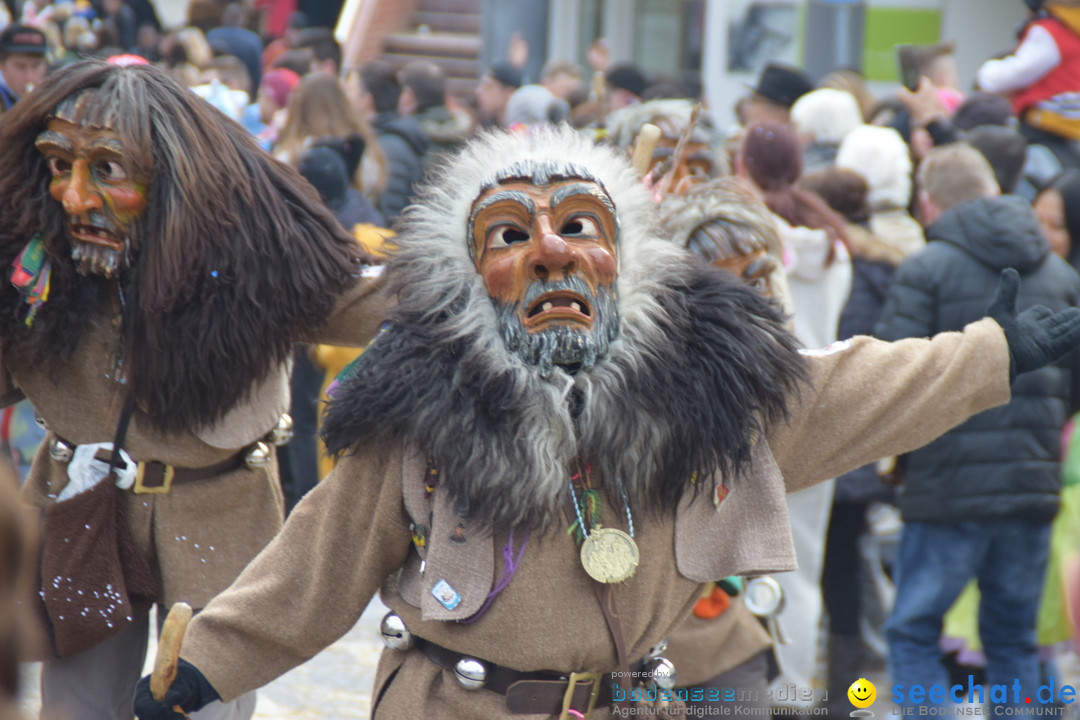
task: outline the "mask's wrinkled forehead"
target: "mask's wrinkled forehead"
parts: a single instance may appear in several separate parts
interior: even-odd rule
[[[149,129],[138,115],[132,97],[124,97],[124,83],[112,82],[100,87],[87,88],[76,92],[59,102],[48,119],[55,119],[86,127],[114,132],[125,148],[124,155],[130,171],[150,176],[154,166],[150,143]]]
[[[543,161],[531,159],[525,159],[513,163],[499,170],[491,181],[485,184],[482,190],[486,190],[498,184],[514,180],[528,182],[540,186],[548,185],[556,181],[579,179],[587,180],[602,186],[601,181],[583,166],[572,162],[552,161]]]
[[[617,247],[619,236],[619,218],[615,205],[602,181],[582,165],[568,161],[545,161],[530,159],[524,159],[513,163],[501,169],[481,185],[477,197],[504,183],[513,182],[524,182],[540,187],[548,186],[556,182],[565,182],[579,180],[585,182],[556,192],[560,194],[569,194],[586,191],[605,205],[612,215],[615,225],[615,236],[612,241]],[[475,203],[469,218],[469,254],[474,256],[475,250],[473,231],[477,213],[485,207],[485,203]],[[522,204],[529,207],[531,199],[523,195]],[[599,190],[595,191],[583,183],[591,183]]]
[[[720,260],[734,258],[769,249],[768,245],[760,230],[756,225],[723,215],[718,215],[703,222],[692,230],[685,242],[686,248],[691,249],[694,244],[709,240],[716,255],[712,260]]]
[[[52,113],[52,117],[75,124],[114,130],[118,127],[117,104],[110,102],[95,88],[80,91],[67,97],[58,104]]]

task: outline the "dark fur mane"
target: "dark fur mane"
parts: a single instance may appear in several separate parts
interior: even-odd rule
[[[102,279],[79,276],[71,260],[63,210],[48,193],[49,173],[33,142],[61,101],[89,88],[96,96],[84,121],[113,128],[132,152],[132,161],[151,172],[147,209],[133,232],[133,266],[118,279],[125,298],[123,347],[133,398],[161,430],[189,429],[214,422],[246,396],[252,384],[289,356],[294,341],[326,320],[336,298],[349,284],[361,252],[299,174],[261,151],[247,131],[151,66],[120,67],[90,60],[59,71],[6,114],[0,128],[0,266],[6,269],[32,236],[40,234],[53,267],[51,295],[28,331],[19,317],[20,294],[6,281],[0,287],[0,331],[7,344],[54,369],[77,351],[82,331],[92,317],[105,311]]]
[[[539,458],[559,464],[553,486],[542,492],[529,482],[531,467],[539,462],[534,448],[556,435],[551,447],[562,447],[561,435],[573,420],[567,406],[574,394],[515,365],[493,362],[481,339],[464,343],[444,326],[466,310],[464,301],[449,299],[437,312],[403,301],[391,326],[367,350],[328,408],[323,436],[332,453],[375,448],[406,442],[432,454],[459,508],[490,528],[532,523],[541,528],[562,518],[559,502],[574,453],[589,460],[597,477],[624,479],[634,512],[673,512],[695,473],[704,478],[718,472],[733,482],[749,463],[752,443],[783,418],[806,373],[793,336],[786,331],[778,308],[725,273],[686,257],[671,275],[659,279],[653,289],[662,311],[655,332],[631,338],[626,331],[591,373],[560,379],[575,386],[583,404],[568,457]]]

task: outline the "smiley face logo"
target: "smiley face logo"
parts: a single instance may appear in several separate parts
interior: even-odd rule
[[[864,678],[860,678],[849,687],[847,695],[851,703],[858,708],[866,708],[872,705],[876,698],[876,688],[871,682]]]

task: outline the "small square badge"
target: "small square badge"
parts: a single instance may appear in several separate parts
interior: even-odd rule
[[[448,610],[454,610],[460,603],[461,597],[450,585],[445,579],[440,579],[431,590],[432,595]]]

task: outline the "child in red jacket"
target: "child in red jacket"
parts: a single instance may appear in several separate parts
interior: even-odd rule
[[[1027,0],[1035,13],[1021,32],[1019,44],[1010,56],[985,62],[977,73],[976,80],[981,89],[991,92],[1009,94],[1017,117],[1033,127],[1070,139],[1080,139],[1080,0]]]

